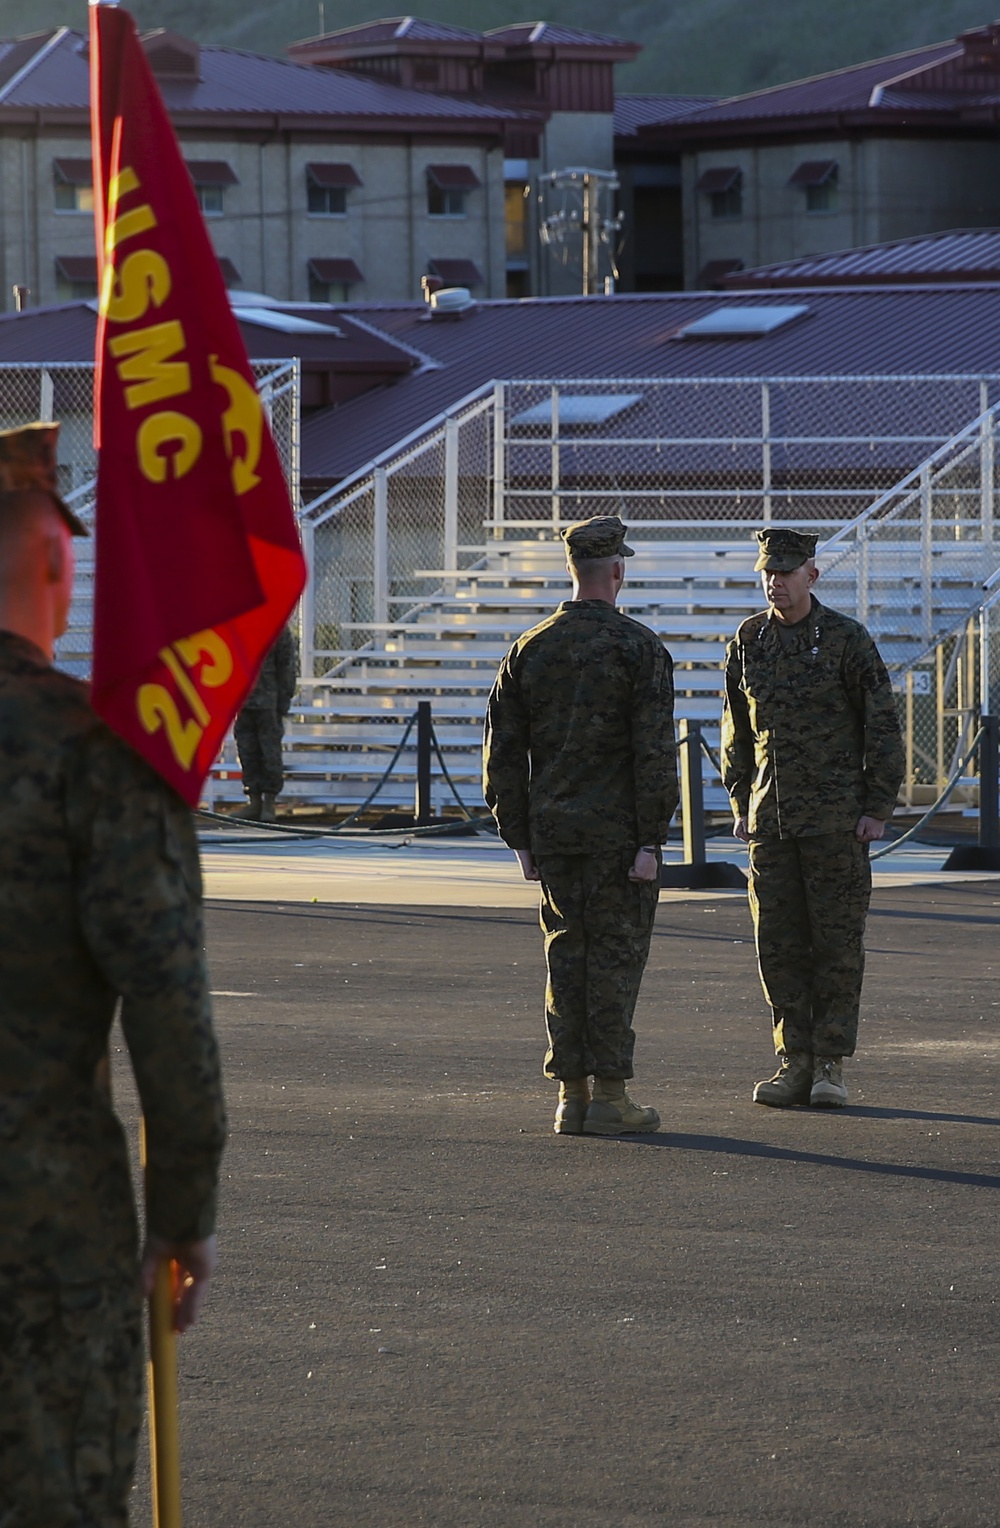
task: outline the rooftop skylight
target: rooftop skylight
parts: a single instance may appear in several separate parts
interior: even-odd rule
[[[680,338],[749,338],[769,335],[808,312],[808,306],[803,304],[789,305],[730,306],[718,308],[677,330]]]
[[[238,306],[234,305],[232,310],[239,321],[274,330],[287,334],[321,334],[327,337],[343,338],[343,332],[333,326],[295,315],[267,308]]]
[[[643,399],[641,394],[573,394],[559,393],[557,403],[559,427],[603,425]],[[551,427],[553,414],[551,396],[512,417],[511,424],[524,426],[539,425]]]

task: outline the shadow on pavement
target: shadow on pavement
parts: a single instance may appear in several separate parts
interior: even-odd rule
[[[654,1134],[595,1138],[638,1145],[753,1157],[838,1168],[850,1171],[966,1185],[981,1188],[1000,1189],[1000,1176],[971,1173],[904,1164],[886,1163],[777,1147],[765,1143],[721,1136],[707,1136],[660,1132]]]
[[[912,1119],[936,1122],[990,1126],[1000,1126],[1000,1117],[996,1117],[901,1109],[848,1105],[841,1113],[850,1116],[859,1116],[882,1119]]]

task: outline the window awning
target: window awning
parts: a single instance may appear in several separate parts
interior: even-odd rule
[[[789,185],[805,188],[822,186],[836,176],[838,171],[838,162],[834,160],[822,160],[820,161],[807,161],[800,164],[789,179]]]
[[[333,283],[358,283],[364,280],[361,270],[352,258],[311,258],[308,263],[309,272],[318,282]]]
[[[55,177],[65,184],[84,187],[90,187],[92,183],[92,161],[88,159],[54,158],[53,163],[53,169]]]
[[[238,177],[229,164],[224,161],[191,160],[185,161],[193,182],[198,187],[235,185],[239,183]]]
[[[307,178],[313,184],[323,188],[339,189],[357,187],[362,185],[361,179],[351,164],[347,163],[321,162],[313,162],[306,165]]]
[[[724,193],[732,189],[739,184],[742,178],[742,170],[737,166],[711,168],[705,171],[698,180],[695,187],[696,192],[709,194]]]
[[[450,258],[428,260],[429,273],[437,276],[448,286],[460,286],[469,287],[483,284],[483,276],[474,261],[468,259]]]
[[[426,172],[429,180],[441,190],[473,190],[480,187],[481,181],[470,166],[455,164],[429,165]]]
[[[229,257],[218,256],[218,263],[222,273],[227,287],[241,285],[241,274],[235,264]]]
[[[55,263],[57,275],[69,282],[78,283],[90,282],[96,286],[98,279],[97,256],[56,256]]]

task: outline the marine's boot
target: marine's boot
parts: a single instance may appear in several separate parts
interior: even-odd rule
[[[657,1131],[660,1125],[660,1118],[654,1108],[638,1106],[629,1098],[624,1080],[595,1077],[592,1100],[586,1112],[582,1127],[583,1133],[606,1135]]]
[[[588,1078],[583,1078],[560,1081],[559,1098],[553,1129],[557,1133],[581,1134],[584,1120],[590,1101],[590,1093]]]
[[[848,1090],[843,1080],[842,1057],[816,1057],[814,1061],[811,1090],[809,1100],[810,1104],[817,1107],[843,1107],[848,1102]]]
[[[275,798],[275,794],[264,792],[261,798],[261,808],[259,814],[259,820],[266,822],[276,822]]]
[[[260,793],[250,792],[247,804],[236,811],[233,816],[249,820],[260,821],[262,812],[262,797]]]
[[[753,1092],[753,1102],[774,1107],[786,1107],[809,1103],[813,1079],[813,1058],[807,1051],[778,1052],[780,1066],[772,1078],[757,1083]]]

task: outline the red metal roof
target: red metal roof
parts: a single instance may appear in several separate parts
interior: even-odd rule
[[[411,16],[359,24],[339,29],[297,42],[292,45],[297,51],[305,50],[312,46],[327,48],[332,44],[345,47],[365,47],[376,44],[403,40],[437,42],[480,42],[482,34],[476,31]]]
[[[432,319],[423,304],[288,309],[337,328],[343,336],[291,335],[240,320],[248,352],[255,360],[300,354],[305,374],[354,378],[352,386],[372,389],[334,408],[320,408],[305,416],[302,429],[303,476],[310,490],[363,468],[372,458],[491,380],[509,378],[688,378],[693,385],[715,377],[876,376],[891,374],[1000,373],[1000,293],[991,285],[802,289],[795,298],[807,307],[806,315],[765,337],[690,342],[677,337],[681,328],[720,307],[787,305],[785,292],[643,294],[630,296],[480,302],[459,318]],[[97,305],[76,304],[0,316],[0,361],[89,361],[93,355]]]
[[[419,303],[388,307],[357,305],[348,310],[366,323],[423,354],[425,364],[393,386],[355,399],[335,411],[314,412],[303,423],[303,476],[312,485],[340,480],[492,378],[605,378],[868,375],[896,373],[1000,373],[1000,296],[991,287],[944,287],[818,290],[795,298],[808,306],[807,315],[766,337],[692,342],[676,338],[678,329],[723,305],[788,303],[783,293],[676,293],[480,302],[459,319],[433,320]]]
[[[917,236],[907,239],[800,258],[729,275],[724,285],[729,289],[772,288],[807,286],[977,282],[1000,282],[1000,229],[971,229]]]
[[[548,48],[573,49],[577,48],[606,50],[621,54],[623,58],[632,58],[640,51],[641,45],[617,37],[546,22],[525,22],[487,30],[483,35],[489,39],[501,42],[508,47],[542,46]]]
[[[983,92],[971,89],[972,81],[959,67],[963,58],[962,43],[950,41],[713,103],[684,116],[680,121],[646,128],[646,133],[689,139],[720,136],[724,129],[762,128],[805,118],[831,119],[857,115],[896,116],[900,111],[923,116],[942,114],[956,116]],[[934,88],[938,79],[948,82],[946,89]],[[995,74],[988,88],[996,91]],[[899,91],[905,92],[905,102],[899,99]]]
[[[331,130],[359,122],[416,130],[500,131],[504,122],[519,120],[518,114],[497,106],[404,88],[359,74],[313,67],[213,45],[200,47],[201,79],[162,79],[159,83],[165,102],[175,120],[190,124],[224,117],[248,126],[276,117],[306,119]],[[89,69],[84,35],[67,28],[37,40],[33,64],[6,89],[0,88],[0,117],[41,109],[86,115],[89,109]]]
[[[688,116],[694,111],[713,103],[715,98],[706,96],[632,95],[616,95],[614,114],[614,131],[616,138],[632,137],[643,127]]]

